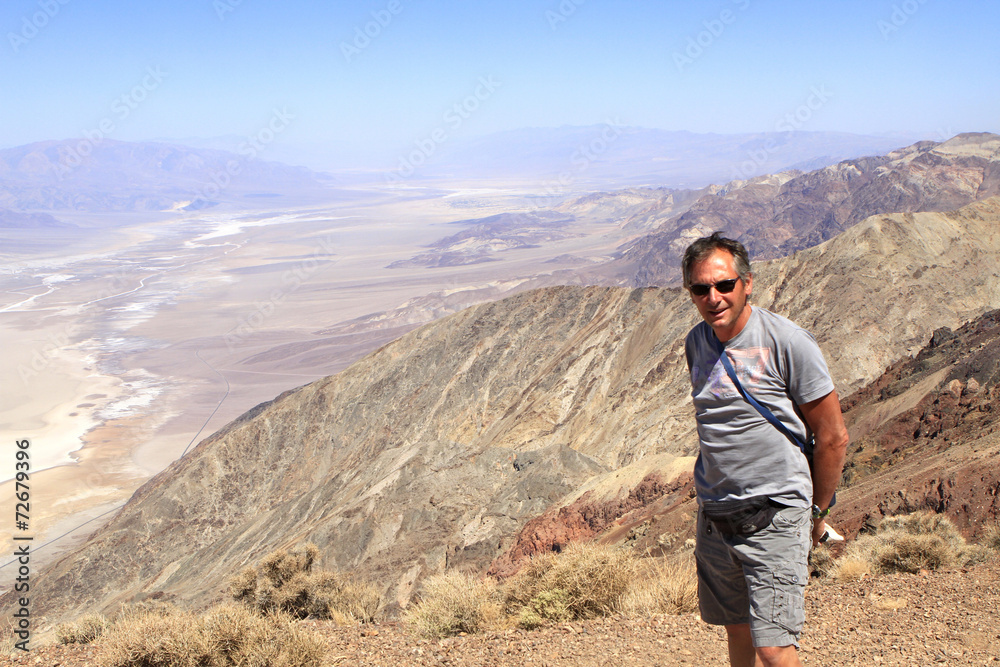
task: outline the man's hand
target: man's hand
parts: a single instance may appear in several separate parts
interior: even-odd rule
[[[821,540],[825,534],[827,529],[824,519],[816,519],[813,521],[812,540],[813,548],[819,545]]]

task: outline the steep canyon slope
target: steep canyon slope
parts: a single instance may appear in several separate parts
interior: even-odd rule
[[[35,583],[37,612],[54,620],[152,595],[196,606],[219,596],[226,577],[278,547],[309,539],[320,547],[326,565],[376,579],[403,605],[421,578],[449,566],[481,571],[507,549],[524,523],[590,487],[611,498],[626,494],[652,471],[680,475],[694,446],[682,338],[698,316],[681,290],[559,287],[536,290],[471,308],[407,334],[339,374],[286,393],[248,413],[208,439],[141,488],[115,518],[79,549],[42,572]],[[896,358],[917,352],[940,327],[956,328],[1000,304],[1000,198],[991,198],[953,212],[875,215],[822,245],[756,266],[755,302],[786,315],[814,331],[826,354],[842,397],[880,375]]]

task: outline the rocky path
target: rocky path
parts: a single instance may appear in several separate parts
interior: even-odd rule
[[[807,589],[807,626],[800,653],[804,665],[844,666],[983,665],[1000,667],[1000,564],[993,562],[963,570],[886,576],[850,584],[814,584]],[[562,625],[529,632],[518,630],[437,640],[418,640],[397,623],[390,622],[372,626],[338,626],[332,623],[310,621],[305,624],[323,635],[329,646],[326,665],[350,666],[447,665],[459,667],[537,665],[546,667],[717,665],[728,664],[722,630],[702,624],[696,615],[633,619],[616,617]],[[51,646],[17,656],[9,664],[60,667],[97,667],[97,648]]]

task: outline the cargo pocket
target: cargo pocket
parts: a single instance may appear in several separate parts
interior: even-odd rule
[[[794,567],[772,572],[773,593],[771,617],[773,623],[795,634],[801,632],[805,620],[804,597],[805,579],[794,571]]]

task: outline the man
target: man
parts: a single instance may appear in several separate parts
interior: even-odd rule
[[[716,232],[689,245],[682,262],[684,284],[703,319],[685,339],[700,445],[694,476],[700,506],[696,547],[700,609],[704,622],[726,626],[731,666],[738,667],[800,665],[796,648],[804,620],[804,590],[808,577],[807,559],[810,543],[816,544],[826,531],[824,520],[841,475],[848,438],[838,399],[823,356],[812,336],[789,320],[748,303],[754,282],[744,246]],[[743,397],[722,363],[721,353],[726,354],[744,391],[770,411],[787,429],[805,442],[814,436],[813,470],[800,448]],[[707,518],[708,509],[727,511],[736,504],[747,505],[749,499],[773,514],[769,524],[758,515],[734,530],[733,524]]]

